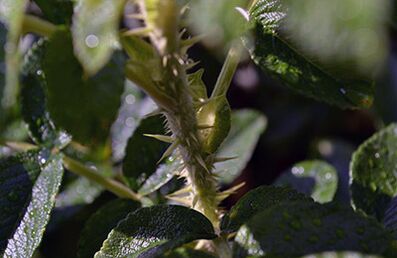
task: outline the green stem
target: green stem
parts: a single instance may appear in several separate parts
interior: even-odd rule
[[[102,186],[109,191],[122,198],[128,198],[137,201],[141,201],[142,197],[138,194],[132,191],[124,185],[112,179],[104,177],[96,172],[95,170],[88,168],[81,163],[69,157],[65,156],[63,159],[64,164],[67,169],[76,174],[87,178],[92,181],[97,183]]]
[[[230,49],[227,56],[224,64],[213,91],[211,95],[211,98],[217,97],[226,94],[229,88],[236,70],[240,61],[242,51],[242,47],[240,42],[236,42]]]
[[[23,30],[25,33],[32,32],[30,33],[35,33],[41,36],[48,37],[49,37],[56,31],[57,27],[53,24],[47,21],[41,19],[35,16],[30,15],[26,15],[24,16],[23,25]]]

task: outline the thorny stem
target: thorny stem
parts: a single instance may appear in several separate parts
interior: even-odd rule
[[[166,89],[167,93],[174,102],[172,107],[164,111],[170,129],[174,137],[178,140],[180,152],[184,161],[187,181],[191,188],[191,195],[192,207],[201,212],[211,221],[219,234],[220,213],[218,207],[219,202],[217,198],[218,192],[216,181],[212,171],[213,165],[208,159],[208,154],[203,150],[203,146],[199,139],[199,132],[195,109],[187,80],[187,75],[185,66],[187,57],[184,56],[180,44],[179,28],[180,20],[179,9],[175,0],[159,1],[161,8],[161,14],[155,23],[146,12],[146,1],[141,1],[141,10],[148,26],[153,26],[153,31],[150,35],[150,39],[162,59],[163,69],[163,74],[162,83]],[[237,66],[239,59],[239,51],[232,49],[217,85],[219,86],[214,94],[223,94],[228,88],[233,74]],[[220,258],[227,258],[231,257],[231,252],[226,239],[221,237],[212,242]]]

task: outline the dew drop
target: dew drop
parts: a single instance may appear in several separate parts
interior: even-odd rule
[[[325,179],[328,180],[332,179],[332,174],[330,173],[326,173],[325,175]]]
[[[134,103],[136,99],[134,95],[130,94],[128,94],[125,98],[126,103],[130,105]]]
[[[379,159],[380,158],[380,154],[378,152],[376,153],[375,153],[374,157],[375,155],[375,158]]]
[[[99,40],[97,36],[93,34],[88,35],[85,39],[85,44],[90,48],[94,48],[98,46],[99,44]]]
[[[295,175],[302,175],[304,172],[304,168],[302,167],[293,167],[292,169],[292,173]]]
[[[41,70],[37,70],[36,74],[39,76],[43,74],[43,71]]]
[[[128,117],[125,121],[125,125],[129,127],[133,127],[135,125],[135,121],[133,117]]]
[[[340,88],[339,90],[344,96],[346,94],[346,90],[344,88]]]

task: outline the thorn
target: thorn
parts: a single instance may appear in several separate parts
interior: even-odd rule
[[[168,196],[167,194],[166,198],[173,201],[183,204],[186,206],[190,206],[191,204],[190,200],[185,198],[177,197]]]
[[[153,138],[163,142],[170,143],[172,143],[176,140],[170,136],[165,135],[151,134],[143,134],[144,136]]]
[[[194,62],[186,64],[184,66],[185,69],[188,70],[194,67],[200,63],[200,61],[196,61],[198,62]]]
[[[192,208],[196,208],[195,207],[198,201],[198,197],[199,196],[195,195],[192,201]]]
[[[213,160],[214,163],[219,163],[231,160],[236,159],[239,157],[237,156],[233,156],[231,157],[218,157],[214,158],[214,162]]]
[[[123,36],[148,36],[149,33],[152,32],[152,29],[148,27],[141,27],[143,28],[138,28],[130,30],[127,31],[122,33]]]
[[[222,201],[231,195],[235,193],[242,187],[245,185],[245,182],[243,182],[239,184],[228,189],[224,191],[219,193],[216,198],[218,201]]]
[[[195,158],[200,165],[209,173],[210,172],[207,167],[207,165],[202,158],[202,157],[197,155],[196,157],[195,155]]]
[[[162,111],[164,110],[160,108],[156,108],[156,109],[143,116],[143,119],[154,116],[158,115],[162,115],[164,111]]]
[[[181,49],[182,47],[185,53],[191,46],[192,46],[196,44],[202,40],[207,36],[204,35],[199,35],[181,41]]]
[[[167,195],[167,196],[176,197],[176,196],[185,194],[190,193],[190,192],[192,189],[192,187],[191,186],[187,186],[183,188],[176,191],[172,193]]]
[[[178,146],[179,145],[179,141],[177,140],[175,140],[168,148],[163,154],[159,161],[158,160],[157,164],[161,163],[164,159],[171,155]]]

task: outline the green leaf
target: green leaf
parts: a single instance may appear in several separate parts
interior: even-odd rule
[[[363,210],[366,214],[375,216],[381,221],[386,210],[390,204],[393,197],[397,197],[397,177],[395,173],[397,162],[397,124],[391,124],[386,128],[375,134],[361,145],[353,155],[350,166],[351,176],[351,185],[352,201],[356,209]]]
[[[7,25],[8,32],[7,37],[7,48],[5,52],[6,68],[6,83],[0,105],[7,109],[15,104],[18,93],[19,85],[18,78],[20,66],[19,40],[22,32],[22,28],[25,10],[28,2],[27,0],[2,0],[0,3],[0,17],[1,21]]]
[[[48,96],[48,107],[52,118],[57,125],[63,128],[72,135],[74,139],[83,143],[91,145],[105,143],[108,138],[111,125],[116,116],[121,101],[121,97],[124,87],[123,62],[124,61],[121,53],[116,53],[111,61],[97,74],[94,77],[86,78],[80,65],[74,56],[70,33],[64,30],[59,30],[52,35],[44,57],[43,68],[47,80]]]
[[[5,73],[4,69],[1,69],[0,72],[0,134],[4,129],[5,125],[6,113],[3,109],[2,101],[5,87]],[[4,24],[0,21],[0,47],[1,45],[0,49],[0,67],[4,67],[6,66],[5,61],[5,51],[4,47],[6,43],[6,40],[7,30]]]
[[[262,186],[250,191],[246,194],[233,206],[229,212],[225,214],[221,221],[221,230],[224,232],[230,233],[238,230],[239,227],[248,221],[254,216],[259,213],[265,210],[269,209],[276,204],[288,201],[294,201],[301,200],[309,202],[312,202],[312,199],[307,197],[304,195],[295,191],[295,190],[284,187]]]
[[[0,255],[6,257],[31,257],[40,243],[44,230],[49,219],[51,210],[54,204],[56,195],[60,186],[63,174],[62,159],[61,155],[53,155],[49,150],[43,149],[19,154],[5,159],[0,160]]]
[[[139,194],[143,195],[147,195],[159,189],[166,184],[175,176],[179,175],[182,171],[184,167],[183,165],[183,161],[180,155],[174,154],[169,157],[164,163],[159,165],[156,171],[149,177],[145,181],[138,191]]]
[[[172,251],[164,256],[166,258],[214,258],[216,257],[212,255],[203,251],[196,250],[187,248],[179,248]]]
[[[388,231],[394,236],[394,239],[397,239],[397,198],[393,198],[390,205],[389,206],[385,213],[384,219],[383,220],[383,224]]]
[[[193,30],[198,34],[206,34],[205,42],[211,46],[220,46],[225,47],[233,41],[237,39],[246,31],[247,25],[247,21],[244,17],[236,8],[245,8],[247,0],[219,0],[215,1],[209,0],[202,0],[200,1],[191,1],[191,6],[189,15]]]
[[[263,257],[264,253],[260,246],[259,242],[253,236],[251,231],[247,226],[243,225],[244,226],[241,226],[239,230],[238,230],[234,240],[236,241],[233,244],[233,254],[234,254],[233,258],[259,257]]]
[[[100,251],[96,253],[95,258],[101,258],[110,257],[114,258],[123,257],[161,257],[167,251],[175,248],[189,242],[200,239],[211,239],[215,237],[214,230],[210,221],[202,214],[194,210],[181,206],[175,206],[159,205],[154,207],[143,208],[133,213],[129,214],[127,218],[119,223],[117,227],[113,229],[104,243]]]
[[[276,182],[277,185],[285,185],[295,189],[300,192],[312,197],[316,201],[320,203],[324,203],[332,201],[337,189],[338,185],[338,176],[337,172],[334,167],[323,161],[317,160],[310,160],[298,163],[291,168],[288,172],[283,174]]]
[[[381,258],[381,256],[373,255],[366,255],[361,253],[353,252],[324,252],[322,253],[312,254],[301,257],[304,258],[353,258],[351,257],[358,258]]]
[[[81,0],[77,6],[73,19],[72,31],[76,56],[82,64],[86,72],[90,75],[96,74],[110,59],[114,50],[118,43],[118,33],[119,23],[125,2],[124,0],[111,1],[89,0]]]
[[[227,100],[225,96],[220,96],[208,100],[197,112],[197,122],[199,126],[210,127],[206,129],[201,129],[199,132],[199,138],[202,144],[204,151],[210,154],[215,153],[218,149],[227,136],[230,130],[231,124],[231,109]]]
[[[137,190],[142,185],[143,181],[155,172],[157,167],[157,163],[160,159],[167,148],[168,144],[160,141],[151,137],[146,136],[143,134],[158,134],[162,135],[165,133],[164,124],[164,119],[160,116],[152,116],[142,120],[140,124],[128,142],[126,151],[126,155],[123,162],[123,175],[132,189]]]
[[[386,0],[372,1],[374,0],[336,0],[332,1],[324,0],[307,0],[300,3],[293,0],[284,0],[283,3],[288,10],[288,14],[285,20],[285,29],[291,40],[300,49],[306,54],[319,61],[336,67],[338,71],[344,69],[346,73],[357,73],[365,77],[371,77],[384,63],[388,53],[388,40],[386,23],[390,17],[390,1]]]
[[[265,71],[271,75],[279,79],[288,87],[302,94],[315,99],[321,101],[344,108],[367,108],[371,106],[373,101],[374,89],[373,83],[365,81],[344,79],[330,74],[322,67],[308,57],[297,51],[295,46],[288,41],[288,35],[283,35],[283,22],[286,15],[281,0],[259,0],[255,6],[251,11],[251,21],[255,23],[254,33],[256,38],[253,44],[247,43],[252,59]]]
[[[256,111],[247,109],[243,110],[233,111],[231,118],[231,129],[229,134],[219,149],[217,156],[222,157],[238,157],[228,161],[215,164],[215,171],[221,183],[228,184],[232,183],[239,175],[246,166],[253,153],[260,136],[265,129],[267,121],[265,117],[260,113]]]
[[[94,257],[95,253],[101,248],[103,242],[107,237],[109,233],[113,228],[117,226],[118,222],[123,219],[131,212],[139,208],[139,204],[130,200],[120,199],[112,201],[103,206],[96,212],[92,215],[86,223],[80,235],[78,253],[77,257],[85,258],[88,257]]]
[[[188,75],[188,82],[190,91],[194,101],[198,102],[198,103],[206,101],[208,99],[208,95],[207,91],[206,86],[203,81],[202,78],[204,71],[204,69],[200,69],[194,73]]]
[[[71,24],[72,17],[73,13],[73,1],[71,0],[34,0],[34,2],[38,5],[40,9],[43,13],[46,19],[47,19],[51,22],[57,24]]]
[[[71,140],[69,135],[62,131],[57,130],[47,110],[46,103],[46,98],[44,90],[46,86],[45,77],[41,68],[41,63],[45,49],[45,41],[40,41],[35,43],[25,56],[24,61],[22,77],[21,104],[22,113],[24,120],[28,125],[31,137],[36,144],[43,144],[48,147],[55,147],[62,148],[68,144]]]
[[[392,238],[374,219],[369,219],[356,213],[348,207],[345,208],[331,203],[322,205],[314,202],[292,202],[288,203],[280,203],[258,214],[245,224],[252,233],[252,237],[258,242],[262,252],[269,256],[286,257],[292,257],[321,252],[332,250],[335,251],[356,251],[369,254],[387,254],[390,250]]]

